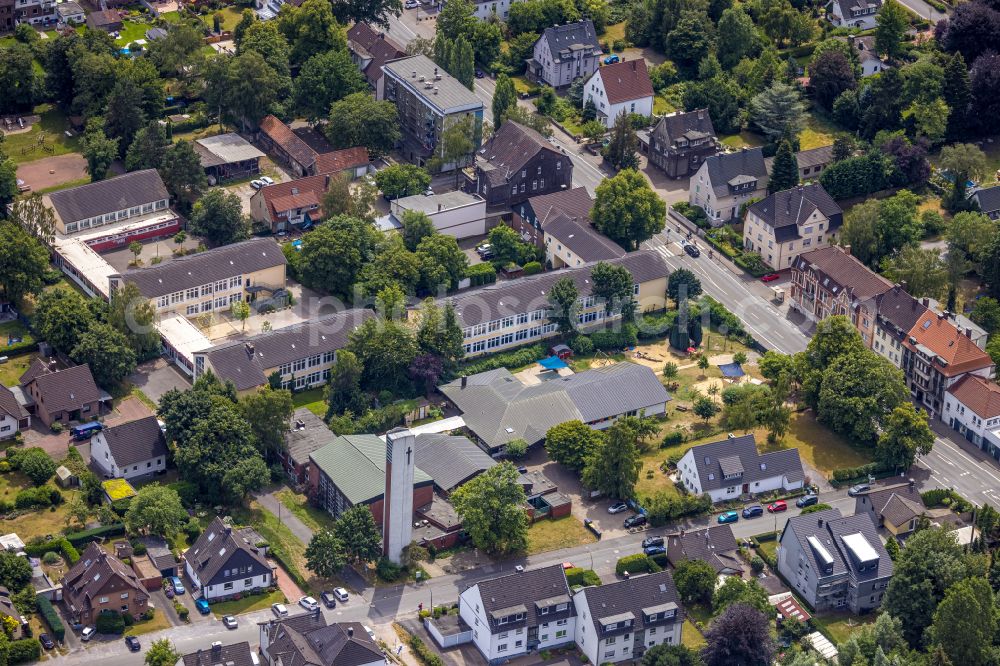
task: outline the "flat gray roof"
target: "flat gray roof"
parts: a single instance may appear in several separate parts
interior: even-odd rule
[[[228,133],[196,140],[198,144],[221,160],[219,163],[233,163],[263,157],[264,153],[259,150],[236,133]]]
[[[459,191],[450,192],[426,196],[421,194],[401,198],[394,203],[403,209],[417,211],[430,214],[453,209],[477,203],[486,203],[480,196]]]
[[[424,55],[417,55],[388,62],[383,66],[383,70],[402,82],[427,103],[443,113],[465,110],[473,110],[484,107],[482,101],[470,90]]]

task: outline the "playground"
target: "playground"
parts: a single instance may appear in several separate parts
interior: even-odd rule
[[[21,117],[25,125],[23,129],[15,122],[10,131],[3,128],[5,136],[4,152],[18,164],[23,164],[50,156],[56,156],[79,151],[80,135],[71,129],[69,122],[63,112],[51,104],[44,104],[34,108],[35,115],[25,115]]]
[[[35,192],[46,191],[64,185],[89,183],[89,178],[86,172],[86,161],[78,152],[50,157],[47,157],[22,164],[18,167],[17,178],[21,180]]]

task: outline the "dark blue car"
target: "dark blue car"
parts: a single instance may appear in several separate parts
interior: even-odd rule
[[[652,556],[666,553],[666,548],[661,545],[659,546],[649,546],[643,549],[646,556]]]
[[[743,518],[750,518],[759,516],[763,515],[764,511],[762,505],[756,504],[744,508],[742,511]]]

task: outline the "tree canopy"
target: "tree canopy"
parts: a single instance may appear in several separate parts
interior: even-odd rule
[[[476,547],[491,554],[504,555],[525,551],[527,544],[528,519],[524,509],[526,498],[523,487],[517,482],[519,474],[511,462],[502,462],[469,481],[452,493],[450,500],[463,521],[463,525]]]

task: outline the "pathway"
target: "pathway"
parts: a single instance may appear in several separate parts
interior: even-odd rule
[[[261,506],[279,518],[279,522],[285,525],[292,533],[297,538],[304,544],[308,544],[312,538],[314,532],[308,527],[298,518],[287,509],[282,506],[280,499],[276,497],[275,491],[256,493],[255,498]]]

